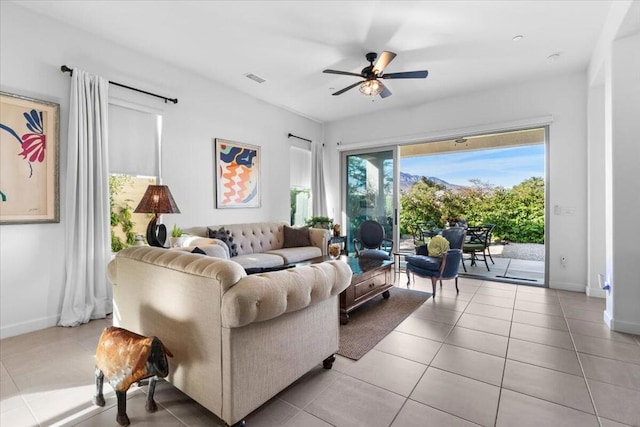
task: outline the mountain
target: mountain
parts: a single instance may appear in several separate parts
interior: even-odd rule
[[[422,180],[422,175],[412,175],[404,172],[400,172],[400,190],[405,191],[409,189],[413,184]],[[427,179],[439,184],[443,185],[445,188],[453,190],[458,190],[461,186],[455,184],[451,184],[447,182],[436,177],[426,177]]]

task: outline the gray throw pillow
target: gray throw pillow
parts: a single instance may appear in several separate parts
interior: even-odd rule
[[[233,241],[229,230],[224,230],[226,228],[222,227],[217,230],[212,229],[208,227],[208,237],[218,239],[224,242],[228,246],[229,250],[230,257],[238,256],[237,245]]]
[[[308,227],[294,228],[284,225],[284,241],[283,248],[289,248],[298,247],[311,246]]]

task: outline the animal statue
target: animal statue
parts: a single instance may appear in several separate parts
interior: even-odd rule
[[[153,398],[157,379],[168,376],[169,370],[167,356],[174,357],[156,336],[146,337],[118,327],[106,327],[103,332],[98,343],[95,356],[96,362],[96,392],[93,403],[99,406],[105,406],[105,401],[102,390],[105,377],[116,393],[117,399],[117,415],[116,420],[120,426],[126,426],[130,424],[126,411],[126,393],[132,384],[151,377],[145,408],[147,412],[157,412],[157,404]]]

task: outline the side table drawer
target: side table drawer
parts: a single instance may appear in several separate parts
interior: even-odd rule
[[[366,280],[362,282],[355,285],[355,299],[356,301],[361,297],[385,285],[386,285],[386,275],[383,271],[383,273],[370,277]]]

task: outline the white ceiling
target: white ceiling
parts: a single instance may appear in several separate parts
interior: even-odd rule
[[[273,104],[322,122],[393,108],[403,108],[494,86],[579,70],[585,70],[607,15],[611,0],[497,1],[275,1],[74,1],[20,1],[16,3],[135,50],[184,68]],[[366,64],[365,53],[385,50],[397,53],[396,59],[384,70],[388,73],[428,69],[428,79],[384,81],[393,94],[386,99],[365,97],[355,88],[339,96],[330,94],[357,81],[356,77],[323,74],[322,70],[328,68],[359,73]],[[265,79],[266,83],[258,84],[244,76],[253,73]],[[553,62],[547,57],[560,52],[560,57]],[[512,40],[517,34],[525,36],[519,43]]]

